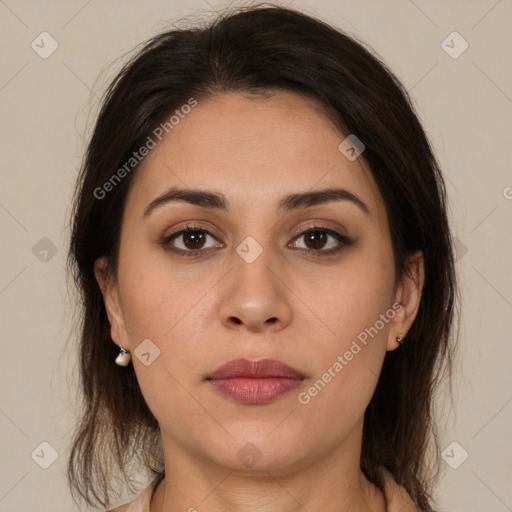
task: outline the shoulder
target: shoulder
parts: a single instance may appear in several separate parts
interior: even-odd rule
[[[410,496],[405,489],[396,482],[393,476],[386,468],[382,467],[384,478],[385,493],[388,503],[388,508],[389,512],[421,512],[412,500]]]
[[[158,480],[158,477],[155,477],[139,495],[133,500],[118,506],[115,508],[108,511],[109,512],[150,512],[150,504],[152,492]]]

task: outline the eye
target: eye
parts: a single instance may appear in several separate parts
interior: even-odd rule
[[[314,257],[319,256],[326,256],[333,255],[353,243],[353,240],[330,228],[321,226],[315,226],[312,228],[307,228],[303,230],[295,236],[291,245],[294,249],[298,249]],[[194,257],[200,256],[205,254],[215,247],[224,247],[209,231],[196,226],[187,226],[177,230],[164,238],[161,243],[165,250],[169,252],[175,253],[181,256]],[[304,238],[302,244],[296,243]],[[206,246],[209,240],[210,246]]]
[[[215,242],[215,238],[209,231],[193,226],[187,226],[184,228],[179,230],[164,238],[161,243],[166,250],[186,256],[198,256],[206,252],[213,247],[222,247],[222,244]],[[210,239],[214,241],[213,245],[205,246],[206,242]]]
[[[294,242],[293,247],[305,250],[308,253],[315,256],[320,254],[325,255],[331,255],[337,253],[345,247],[350,245],[354,242],[344,235],[326,227],[316,226],[313,228],[308,228],[302,231],[293,239],[299,241],[304,238],[302,245],[295,243]]]

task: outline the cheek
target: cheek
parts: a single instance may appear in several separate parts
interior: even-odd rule
[[[137,275],[136,279],[126,280],[126,291],[130,290],[135,293],[126,293],[123,305],[125,319],[128,325],[133,357],[132,359],[139,386],[147,404],[163,429],[171,428],[180,430],[182,424],[186,425],[183,435],[190,426],[204,423],[203,411],[190,396],[191,384],[200,380],[204,369],[200,354],[204,352],[201,334],[204,338],[204,328],[198,315],[198,292],[195,288],[168,284],[161,274],[153,268]],[[139,358],[141,341],[150,339],[149,352],[157,354],[149,365],[145,364],[143,358]],[[183,416],[188,420],[183,422]]]
[[[339,344],[357,335],[366,328],[373,324],[391,305],[394,280],[394,270],[391,252],[388,256],[380,252],[381,258],[374,258],[371,251],[361,249],[351,254],[337,266],[333,266],[329,272],[322,269],[313,269],[301,283],[296,283],[297,293],[303,300],[306,306],[320,319],[324,326],[324,331],[332,334],[331,343]]]
[[[315,364],[308,385],[298,397],[298,402],[303,406],[306,428],[316,433],[328,445],[344,438],[356,425],[361,420],[375,390],[386,352],[387,324],[381,329],[375,328],[376,322],[383,322],[378,318],[384,310],[379,307],[379,300],[374,304],[365,304],[364,312],[354,310],[341,321],[337,330],[327,337],[316,338],[314,354]]]
[[[323,325],[320,335],[315,336],[315,358],[314,371],[309,384],[300,401],[306,408],[311,407],[312,412],[311,428],[317,428],[325,422],[336,426],[332,435],[346,433],[364,413],[374,391],[386,352],[386,344],[390,320],[395,316],[390,301],[393,289],[394,273],[392,254],[378,259],[372,257],[370,251],[354,256],[345,266],[341,266],[310,296],[310,304],[315,304]],[[306,321],[304,329],[309,329]]]
[[[121,299],[124,319],[134,343],[141,337],[162,340],[170,335],[172,331],[194,306],[200,297],[200,290],[196,290],[194,281],[177,273],[169,263],[155,258],[150,254],[148,258],[143,254],[135,255],[131,258],[125,258],[123,264],[119,266],[119,276]]]
[[[211,278],[197,277],[177,273],[167,262],[163,267],[161,262],[155,260],[151,262],[133,253],[133,258],[126,257],[119,265],[119,284],[123,315],[132,353],[134,357],[134,366],[143,392],[147,397],[148,404],[151,408],[152,394],[158,394],[158,390],[173,390],[174,397],[179,398],[179,382],[185,385],[185,379],[197,377],[204,369],[197,364],[198,355],[202,353],[206,326],[206,320],[203,311],[206,306],[210,312],[211,306],[204,294],[214,283]],[[149,358],[152,362],[146,367],[143,358],[137,357],[147,345],[146,351],[152,352]],[[139,263],[145,261],[144,266]],[[153,351],[157,356],[153,357]]]

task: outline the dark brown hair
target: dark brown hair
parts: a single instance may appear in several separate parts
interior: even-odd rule
[[[416,250],[424,251],[425,281],[419,311],[402,347],[387,353],[376,389],[365,414],[360,466],[369,480],[383,490],[382,466],[388,469],[421,509],[430,510],[439,452],[433,395],[444,375],[451,375],[454,341],[453,330],[457,295],[451,237],[447,218],[445,184],[431,147],[404,87],[386,66],[365,44],[317,19],[291,9],[261,4],[222,14],[206,26],[165,32],[150,39],[126,64],[108,88],[85,156],[74,197],[69,266],[81,295],[80,382],[83,410],[76,428],[68,464],[68,478],[73,497],[76,493],[90,505],[110,505],[114,471],[118,470],[132,491],[128,468],[133,459],[161,481],[164,471],[158,422],[148,408],[139,388],[133,366],[120,367],[113,363],[119,349],[112,341],[104,303],[93,269],[96,258],[107,256],[111,271],[115,273],[125,199],[138,164],[101,199],[96,192],[122,167],[170,114],[193,97],[196,101],[227,92],[249,94],[288,91],[317,99],[343,135],[354,134],[365,144],[364,157],[387,207],[397,279],[403,275],[407,256]],[[432,455],[433,467],[428,466],[428,455]]]

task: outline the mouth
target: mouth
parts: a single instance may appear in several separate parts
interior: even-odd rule
[[[297,388],[303,383],[305,376],[297,370],[279,361],[272,359],[265,359],[254,361],[243,359],[235,359],[223,364],[208,376],[206,380],[212,387],[217,392],[240,403],[251,405],[269,403]]]

